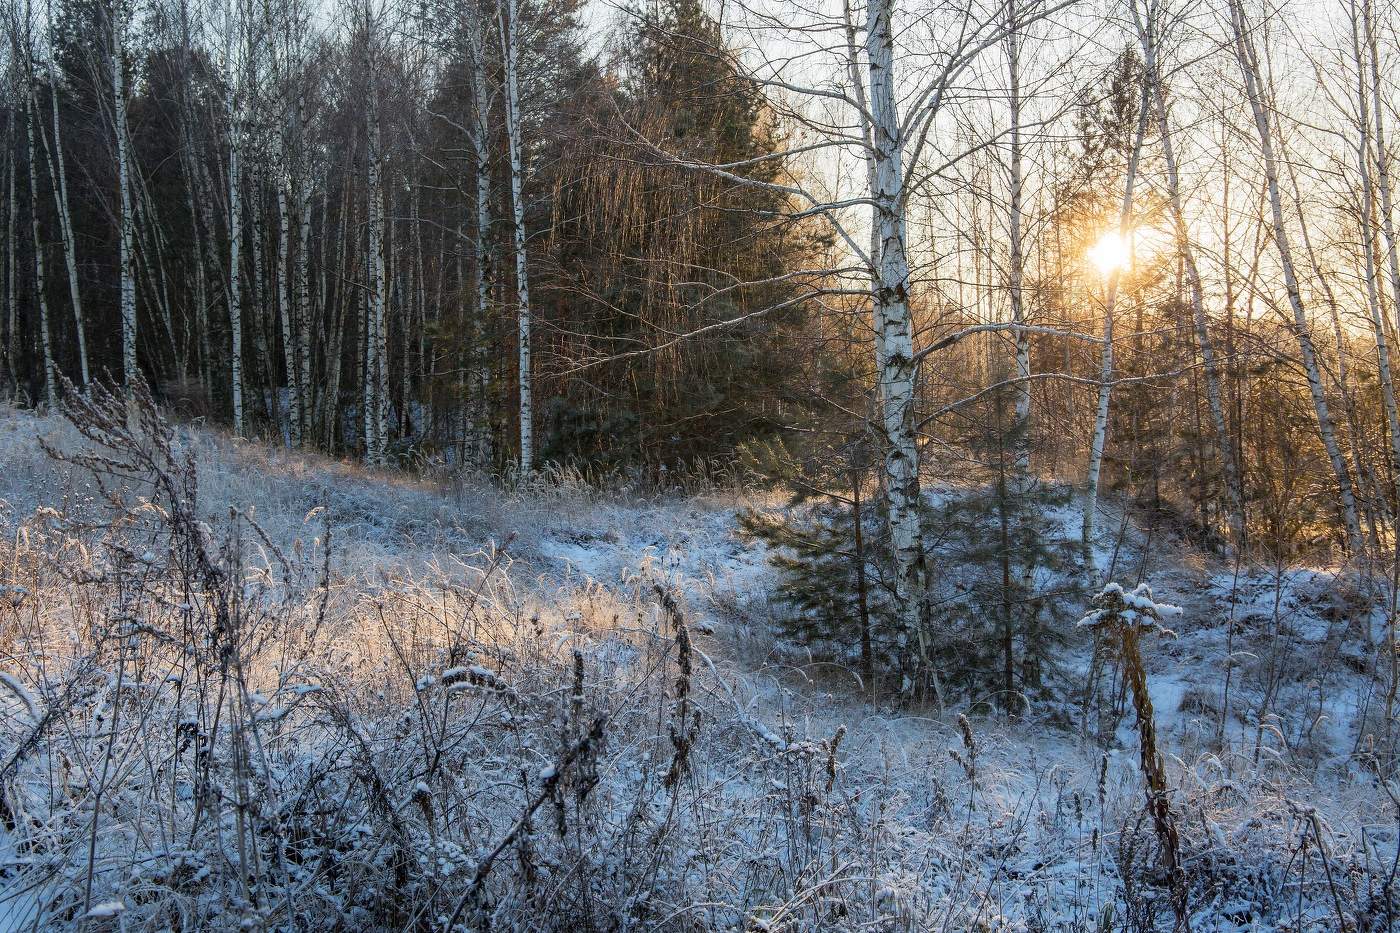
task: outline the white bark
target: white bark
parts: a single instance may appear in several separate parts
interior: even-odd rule
[[[336,286],[333,313],[329,301],[330,289],[327,274],[328,261],[323,261],[319,293],[323,308],[331,324],[331,335],[325,356],[326,386],[321,396],[322,408],[318,415],[325,446],[333,449],[339,434],[340,393],[343,359],[344,323],[351,318],[349,309],[355,307],[356,299],[348,296],[343,286]],[[348,281],[347,254],[350,239],[351,219],[356,203],[351,197],[351,180],[346,178],[341,201],[338,235],[336,239],[336,269],[339,282]],[[323,192],[322,208],[323,230],[329,225],[328,194]]]
[[[80,376],[80,388],[85,388],[90,381],[90,374],[83,312],[78,280],[78,268],[76,254],[76,243],[70,211],[61,125],[57,79],[51,79],[49,83],[52,112],[53,148],[50,152],[47,135],[41,133],[49,163],[63,248],[71,302],[75,325],[75,334]]]
[[[494,277],[490,243],[492,227],[489,139],[489,100],[486,76],[486,59],[483,22],[479,16],[470,25],[473,110],[470,130],[476,197],[473,282],[475,304],[472,334],[470,377],[470,450],[477,466],[486,467],[492,459],[488,396],[490,376],[490,365],[486,352],[490,298]]]
[[[365,334],[364,423],[366,461],[373,465],[383,465],[385,458],[387,372],[384,333],[387,301],[384,247],[384,226],[385,220],[380,119],[377,86],[371,90],[372,103],[367,116],[368,262],[370,283]]]
[[[1400,249],[1393,221],[1394,203],[1393,188],[1384,114],[1386,105],[1383,97],[1379,63],[1379,49],[1375,33],[1374,12],[1369,0],[1363,0],[1362,13],[1365,38],[1368,55],[1372,110],[1375,135],[1374,150],[1377,170],[1376,185],[1380,198],[1380,226],[1385,245],[1393,309],[1400,309]],[[1393,384],[1389,384],[1393,404]]]
[[[1030,363],[1030,334],[1021,327],[1026,323],[1023,280],[1025,262],[1023,240],[1023,156],[1020,69],[1020,35],[1016,21],[1016,6],[1013,1],[1008,8],[1008,17],[1011,21],[1007,38],[1010,100],[1009,295],[1012,321],[1016,326],[1015,337],[1016,386],[1014,400],[1014,462],[1013,489],[1017,496],[1024,496],[1029,490],[1031,482],[1030,467],[1031,368]]]
[[[245,309],[251,308],[251,328],[259,370],[265,377],[268,386],[258,394],[271,403],[267,409],[270,418],[277,421],[278,411],[275,397],[277,364],[272,358],[268,338],[269,330],[276,324],[268,319],[267,282],[264,246],[266,242],[266,213],[264,199],[261,194],[264,190],[263,166],[257,161],[251,161],[248,173],[248,189],[256,195],[247,206],[247,218],[252,228],[246,232],[246,244],[252,260],[251,278],[247,279],[250,303]]]
[[[314,388],[311,375],[312,363],[311,326],[312,310],[310,283],[310,257],[312,221],[310,194],[304,183],[298,190],[298,247],[295,263],[296,300],[295,313],[299,326],[297,337],[299,368],[299,419],[299,436],[303,444],[309,440],[311,415],[314,403]]]
[[[25,95],[26,133],[31,231],[34,254],[34,266],[35,278],[33,286],[36,303],[39,310],[39,331],[44,377],[45,400],[50,409],[57,408],[56,369],[53,357],[47,296],[44,253],[39,224],[39,196],[35,163],[37,153],[34,144],[34,90],[32,76]]]
[[[1357,95],[1358,125],[1357,156],[1361,206],[1360,222],[1366,295],[1377,351],[1378,374],[1381,386],[1382,402],[1390,437],[1392,458],[1391,471],[1400,503],[1400,415],[1397,409],[1387,328],[1381,305],[1379,273],[1376,263],[1377,254],[1375,204],[1375,186],[1371,169],[1372,158],[1370,105],[1374,103],[1378,111],[1382,105],[1380,99],[1371,102],[1367,66],[1361,43],[1360,14],[1354,0],[1348,5],[1351,17],[1353,57],[1358,73]]]
[[[909,270],[906,252],[905,195],[902,163],[904,138],[895,99],[893,16],[893,0],[873,0],[866,38],[874,157],[873,190],[879,245],[874,320],[883,433],[885,437],[885,491],[896,572],[896,590],[900,602],[905,638],[916,638],[924,662],[927,646],[926,577],[915,408],[917,367],[913,352],[912,325],[908,300]]]
[[[288,275],[290,264],[290,216],[288,188],[290,182],[286,175],[284,166],[278,165],[277,170],[278,181],[276,198],[278,214],[277,295],[288,398],[286,421],[287,438],[290,446],[301,447],[301,410],[300,371],[297,358],[296,336],[299,332],[293,315]],[[279,148],[279,162],[286,152]]]
[[[415,177],[411,187],[410,210],[412,237],[412,253],[409,263],[410,290],[407,298],[412,311],[403,333],[402,399],[403,407],[401,419],[407,434],[411,436],[432,430],[430,360],[426,346],[427,323],[426,274],[423,259],[421,202],[421,186]],[[421,416],[417,424],[414,419],[414,406],[419,400],[415,397],[413,376],[416,368],[419,372],[425,389],[423,394]],[[413,365],[413,330],[418,334],[417,367]]]
[[[1086,484],[1082,509],[1081,547],[1086,567],[1094,564],[1093,541],[1104,451],[1106,443],[1114,366],[1114,314],[1123,268],[1116,268],[1110,273],[1105,292],[1099,382],[1094,427],[1090,448]],[[1118,234],[1124,244],[1132,243],[1132,214],[1140,157],[1149,114],[1148,84],[1144,82],[1138,104],[1138,117],[1133,145],[1127,166],[1120,212]]]
[[[127,101],[124,78],[124,35],[126,24],[121,2],[117,0],[111,11],[111,72],[119,197],[119,244],[121,339],[124,380],[129,383],[139,376],[137,357],[137,314],[134,260],[134,208],[132,203],[131,174],[127,120]]]
[[[7,300],[7,323],[5,335],[5,358],[8,379],[13,390],[18,391],[18,299],[16,218],[17,214],[16,184],[17,160],[15,154],[15,125],[16,115],[12,107],[9,123],[7,154],[7,204],[6,219],[7,273],[6,278]]]
[[[226,22],[226,60],[230,85],[228,106],[230,125],[228,180],[229,218],[229,294],[231,395],[235,435],[242,436],[245,432],[243,389],[241,255],[243,228],[243,212],[241,177],[242,115],[239,97],[241,82],[237,61],[240,37],[236,35],[233,7],[235,0],[230,0]]]
[[[1355,556],[1364,553],[1352,478],[1340,449],[1325,395],[1310,325],[1303,302],[1292,255],[1290,240],[1284,217],[1279,180],[1278,163],[1273,144],[1273,133],[1264,101],[1260,71],[1248,32],[1241,0],[1229,0],[1233,43],[1259,139],[1272,221],[1272,232],[1294,321],[1294,329],[1306,374],[1319,431],[1338,485],[1339,501],[1349,547]]]
[[[519,103],[517,0],[501,0],[499,8],[505,88],[506,124],[510,164],[517,302],[519,408],[520,440],[519,465],[522,474],[533,470],[534,459],[532,374],[531,369],[531,311],[530,307],[523,192],[522,124]]]
[[[307,252],[309,245],[310,206],[306,175],[307,152],[303,132],[303,106],[300,71],[303,67],[302,40],[303,21],[299,2],[293,0],[284,11],[285,21],[280,24],[284,36],[272,47],[273,79],[280,92],[278,117],[282,124],[274,135],[274,174],[277,180],[278,240],[277,277],[279,314],[288,397],[285,434],[291,447],[300,447],[307,439],[311,402],[309,328],[310,309]]]

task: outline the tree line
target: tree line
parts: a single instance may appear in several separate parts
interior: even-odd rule
[[[650,462],[716,455],[776,422],[771,392],[755,392],[745,365],[758,359],[770,386],[792,369],[776,351],[797,310],[761,328],[726,330],[642,366],[594,366],[586,378],[566,375],[569,367],[660,342],[657,335],[732,316],[782,287],[731,286],[789,265],[814,239],[771,217],[771,199],[741,202],[733,185],[679,176],[626,141],[628,132],[647,132],[705,160],[744,158],[778,145],[780,133],[757,90],[721,55],[715,23],[692,2],[657,7],[620,30],[606,66],[587,50],[575,3],[274,5],[256,4],[58,2],[10,6],[7,25],[4,382],[20,398],[52,404],[64,378],[80,388],[104,373],[119,381],[138,371],[151,385],[243,433],[260,432],[385,464],[428,449],[480,467],[574,457]]]

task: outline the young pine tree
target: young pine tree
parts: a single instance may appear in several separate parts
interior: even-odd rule
[[[868,487],[874,474],[874,462],[867,437],[860,435],[794,452],[793,446],[780,440],[748,443],[740,450],[743,463],[762,483],[785,490],[790,496],[785,509],[776,514],[747,510],[739,516],[742,531],[771,548],[770,560],[778,571],[777,595],[787,611],[780,620],[783,633],[804,646],[837,659],[857,659],[868,684],[881,672],[895,668],[903,661],[894,649],[897,629],[884,517]]]
[[[1063,608],[1077,603],[1056,571],[1072,566],[1073,546],[1052,524],[1052,510],[1069,502],[1069,489],[1044,484],[1032,477],[1018,481],[1014,459],[1018,441],[1012,389],[1008,386],[988,394],[965,418],[964,442],[973,460],[972,483],[949,492],[930,528],[941,531],[930,557],[933,564],[951,569],[943,580],[950,597],[940,602],[942,621],[938,628],[948,635],[939,646],[951,684],[961,683],[975,699],[994,693],[1004,711],[1020,712],[1042,685],[1043,673],[1054,661],[1070,621]],[[1002,382],[1007,377],[994,375],[993,382]]]

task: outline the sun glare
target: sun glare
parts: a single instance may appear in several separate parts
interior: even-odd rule
[[[1131,244],[1121,236],[1118,231],[1111,230],[1104,233],[1088,251],[1087,256],[1101,274],[1107,276],[1131,267],[1132,263]]]

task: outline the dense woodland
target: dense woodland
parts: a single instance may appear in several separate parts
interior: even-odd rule
[[[1375,556],[1391,538],[1400,440],[1388,362],[1400,279],[1394,239],[1388,64],[1395,51],[1391,17],[1372,0],[1330,6],[1302,35],[1270,9],[1018,3],[889,11],[875,5],[770,21],[764,9],[718,11],[680,0],[589,17],[567,4],[117,4],[22,0],[6,8],[3,384],[18,399],[42,406],[97,379],[142,377],[182,409],[254,434],[380,463],[440,459],[495,471],[563,462],[643,473],[730,465],[747,442],[846,449],[857,434],[891,463],[885,479],[998,468],[1122,491],[1186,532],[1294,554],[1327,546]],[[1130,265],[1095,261],[1094,243],[1121,227],[1135,243]]]
[[[15,190],[7,205],[6,388],[35,403],[53,402],[61,383],[140,374],[165,395],[243,431],[385,462],[440,455],[489,468],[524,459],[649,463],[728,454],[745,438],[771,433],[798,392],[806,296],[787,278],[820,249],[816,231],[780,218],[788,200],[675,169],[636,140],[665,139],[668,153],[723,163],[777,152],[786,133],[755,83],[728,59],[717,24],[692,3],[652,10],[606,41],[620,50],[604,67],[568,4],[476,6],[140,5],[78,4],[43,7],[11,5],[7,14],[6,178]],[[788,309],[626,365],[597,362],[780,301]],[[749,174],[774,176],[783,169],[779,158]]]

